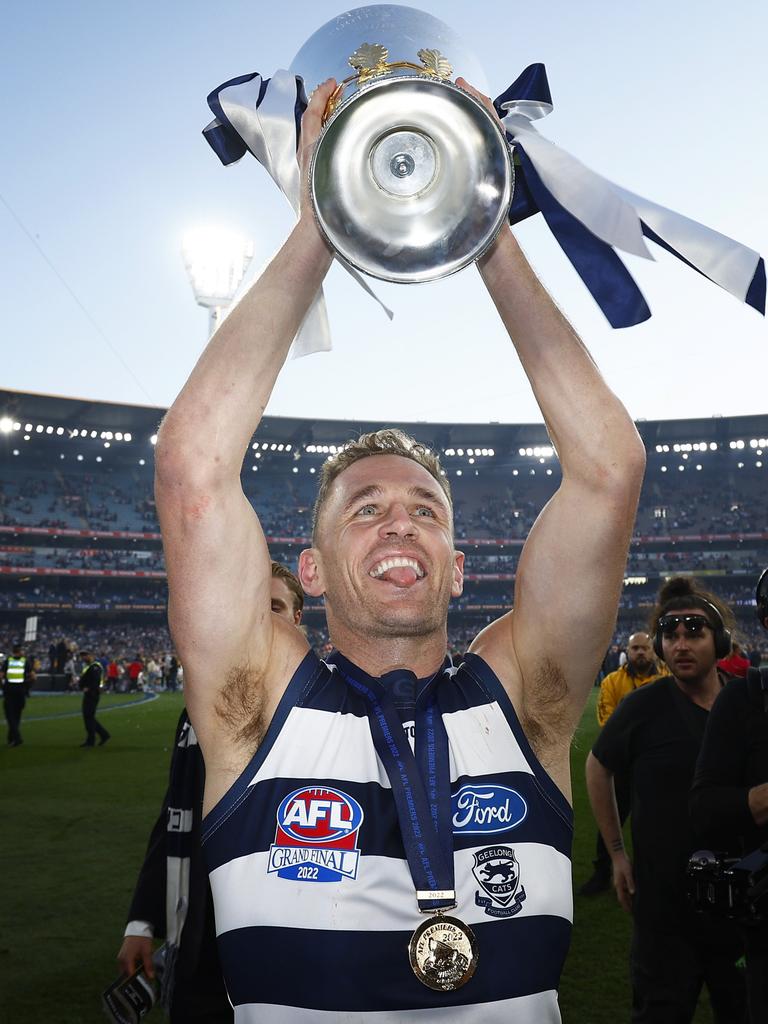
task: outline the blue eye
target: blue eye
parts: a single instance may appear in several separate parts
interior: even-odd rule
[[[358,511],[358,515],[368,514],[372,513],[375,514],[376,510],[376,506],[369,504],[361,507]]]
[[[417,516],[421,516],[434,517],[435,513],[431,508],[424,506],[417,508],[416,512]]]

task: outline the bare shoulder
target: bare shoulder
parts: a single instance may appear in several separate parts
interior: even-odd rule
[[[190,717],[197,733],[206,765],[206,788],[205,803],[209,809],[240,775],[260,746],[289,683],[310,648],[303,634],[293,626],[276,618],[269,659],[258,670],[248,651],[244,651],[241,659],[222,669],[215,700],[196,706],[193,698],[189,704]]]

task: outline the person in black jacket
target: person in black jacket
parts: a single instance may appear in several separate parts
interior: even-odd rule
[[[99,735],[99,745],[105,744],[111,737],[110,733],[96,720],[96,710],[100,696],[103,673],[103,668],[100,662],[96,660],[93,653],[88,651],[81,651],[81,656],[86,664],[80,675],[79,682],[80,689],[83,691],[82,712],[86,733],[86,739],[80,746],[85,747],[93,747],[95,743],[95,735]]]
[[[217,947],[212,897],[201,849],[201,834],[205,768],[197,739],[185,709],[177,724],[167,792],[152,832],[131,903],[123,941],[117,959],[124,974],[131,974],[141,964],[150,978],[156,977],[152,956],[155,939],[165,937],[168,953],[163,974],[161,1000],[169,1013],[171,1024],[233,1024],[233,1011],[226,992]],[[302,616],[304,596],[299,580],[285,566],[272,561],[271,610],[298,627]]]
[[[734,855],[744,855],[763,846],[768,850],[768,671],[751,668],[745,679],[733,679],[718,697],[711,711],[697,765],[689,804],[691,817],[698,830],[712,846]],[[747,979],[750,1019],[755,1024],[768,1022],[768,920],[747,925],[744,929],[747,959]],[[757,589],[757,608],[761,624],[768,629],[768,569],[761,576]]]

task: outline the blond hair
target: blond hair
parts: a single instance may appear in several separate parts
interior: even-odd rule
[[[452,500],[449,482],[442,469],[438,456],[423,444],[398,428],[387,428],[360,435],[357,439],[351,440],[337,453],[326,460],[321,469],[318,491],[312,514],[312,531],[315,536],[321,511],[334,481],[343,471],[362,459],[377,455],[395,455],[412,460],[427,470],[440,486],[452,509]]]
[[[272,559],[271,564],[271,573],[272,577],[283,581],[291,592],[293,597],[294,608],[294,612],[302,612],[304,604],[304,591],[296,575],[284,565]]]

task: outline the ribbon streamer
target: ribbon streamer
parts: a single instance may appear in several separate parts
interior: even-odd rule
[[[579,160],[542,136],[531,123],[551,113],[553,105],[544,64],[532,64],[493,102],[515,155],[516,181],[509,218],[512,225],[539,212],[613,328],[631,326],[650,318],[651,312],[643,296],[615,249],[653,260],[644,239],[654,242],[703,275],[764,315],[766,298],[765,264],[760,254],[728,237],[624,189],[586,167]],[[255,73],[230,80],[208,95],[208,104],[215,117],[202,134],[226,166],[250,152],[263,165],[298,214],[300,177],[296,155],[301,118],[307,102],[301,78],[281,69],[269,80]],[[295,356],[332,348],[324,297],[321,289],[312,304],[293,344]],[[341,264],[379,304],[391,319],[393,315],[358,272]],[[250,282],[242,283],[235,301]]]
[[[208,103],[216,118],[204,130],[204,135],[225,165],[238,161],[248,150],[262,164],[286,197],[298,216],[300,201],[300,168],[296,157],[301,117],[308,104],[301,78],[282,70],[266,81],[258,73],[231,80],[209,95]],[[293,357],[332,349],[331,336],[324,294],[320,288],[302,323],[293,344]],[[362,276],[352,267],[341,265],[381,306],[391,320],[394,314],[378,298]],[[242,282],[233,300],[233,306],[250,284],[250,279]]]

